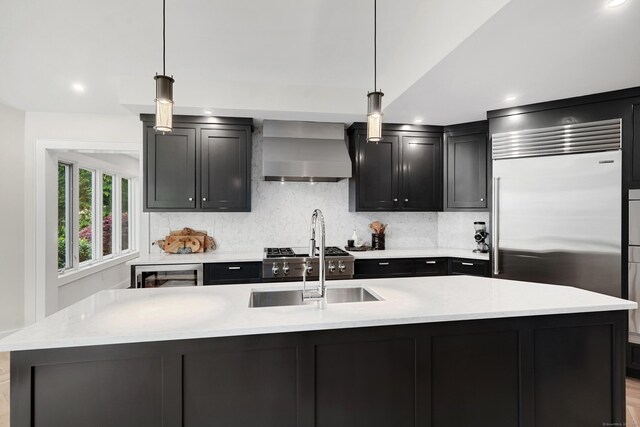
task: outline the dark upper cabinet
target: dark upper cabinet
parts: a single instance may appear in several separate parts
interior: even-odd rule
[[[484,121],[445,127],[444,138],[444,163],[445,167],[444,180],[444,210],[460,210],[479,211],[488,210],[488,202],[487,191],[489,184],[489,166],[490,158],[488,150],[488,123]]]
[[[145,133],[144,158],[146,202],[146,207],[152,209],[192,209],[196,207],[196,129],[182,128],[174,128],[173,132],[169,134],[156,133],[152,125],[145,125]]]
[[[202,129],[201,134],[201,205],[203,209],[209,209],[239,211],[250,211],[250,174],[248,170],[251,164],[246,160],[250,159],[249,150],[250,146],[247,133],[241,130],[217,129]]]
[[[158,133],[153,129],[154,115],[141,115],[144,127],[144,210],[160,212],[221,211],[251,211],[251,143],[252,119],[187,116],[174,116],[174,131],[166,134]]]
[[[440,202],[442,182],[439,178],[441,174],[441,153],[442,137],[402,136],[401,187],[401,197],[400,204],[404,210],[427,211],[439,210],[441,206]]]
[[[349,129],[349,149],[353,164],[353,176],[350,181],[350,209],[357,211],[436,211],[441,210],[442,175],[441,170],[442,128],[434,126],[403,125],[389,124],[383,125],[383,140],[378,143],[367,143],[366,138],[366,123],[354,123]]]

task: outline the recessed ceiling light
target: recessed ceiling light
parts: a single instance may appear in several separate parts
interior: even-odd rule
[[[414,119],[414,123],[422,123],[423,119],[417,118],[418,119]]]
[[[627,1],[625,0],[609,0],[607,6],[611,8],[617,7],[625,3]]]
[[[85,90],[85,86],[80,83],[73,83],[71,86],[74,91],[80,93],[84,92]]]
[[[505,97],[505,101],[509,102],[512,101],[516,100],[517,97],[513,95],[512,95]]]
[[[213,114],[213,112],[209,110],[204,110],[203,113],[207,115],[209,115]]]

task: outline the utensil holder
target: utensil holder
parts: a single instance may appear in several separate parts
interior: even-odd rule
[[[373,250],[385,250],[385,234],[380,234],[372,233],[371,245]]]

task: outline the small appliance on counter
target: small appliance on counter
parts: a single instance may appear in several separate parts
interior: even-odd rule
[[[472,251],[475,253],[489,253],[489,247],[486,241],[489,234],[486,230],[486,226],[485,222],[474,222],[474,228],[475,232],[474,237],[477,247],[477,248]]]

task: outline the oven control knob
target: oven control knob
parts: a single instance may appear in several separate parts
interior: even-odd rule
[[[335,270],[335,266],[333,262],[334,261],[329,261],[328,264],[328,269],[330,273],[333,273]]]
[[[282,271],[284,275],[287,275],[290,269],[287,262],[284,262],[282,267]]]
[[[338,266],[339,272],[343,273],[346,269],[346,267],[343,261],[339,261]]]
[[[313,265],[310,263],[306,264],[305,262],[305,267],[306,273],[312,273],[313,269]]]
[[[279,272],[278,264],[276,263],[274,263],[272,267],[272,272],[274,276],[277,276]]]

